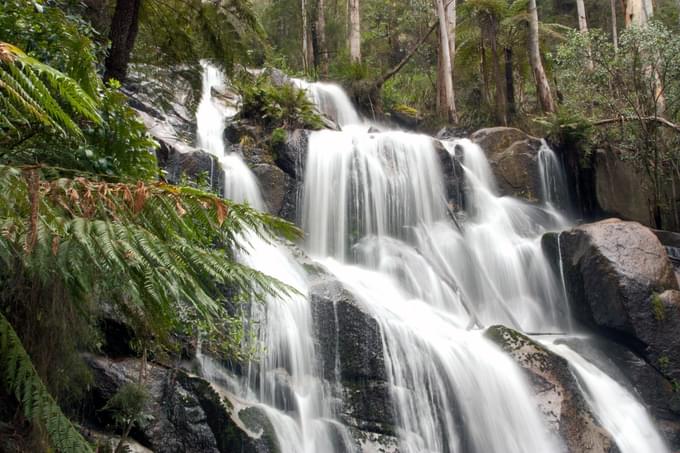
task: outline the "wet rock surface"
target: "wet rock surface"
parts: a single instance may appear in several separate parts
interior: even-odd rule
[[[539,409],[549,424],[550,428],[562,438],[569,452],[575,453],[590,452],[614,453],[619,451],[611,437],[595,418],[582,395],[578,383],[571,372],[566,360],[554,354],[538,343],[518,332],[503,326],[494,326],[487,329],[485,336],[497,344],[517,362],[526,372],[536,395]]]
[[[325,275],[310,288],[313,322],[324,379],[341,386],[343,399],[342,418],[350,426],[362,431],[384,435],[394,435],[394,416],[386,373],[381,332],[378,323],[358,305],[354,298],[340,283]]]
[[[511,195],[533,203],[539,201],[541,196],[541,186],[538,156],[538,152],[541,146],[540,140],[525,133],[519,129],[500,127],[479,130],[471,135],[470,139],[484,150],[488,158],[497,181],[499,191],[501,195]]]
[[[230,453],[236,451],[246,453],[277,453],[278,449],[271,425],[258,408],[247,408],[236,411],[231,403],[217,392],[207,381],[180,370],[173,370],[151,363],[146,366],[145,387],[149,393],[149,399],[144,409],[144,414],[149,416],[147,422],[132,431],[131,437],[142,445],[156,452],[201,452]],[[105,427],[111,424],[110,415],[102,408],[121,386],[127,383],[137,382],[141,361],[133,358],[114,360],[99,356],[90,356],[85,358],[93,373],[92,400],[94,405],[93,422]]]

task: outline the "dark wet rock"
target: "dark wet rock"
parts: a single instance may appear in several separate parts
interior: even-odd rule
[[[458,212],[465,209],[465,175],[462,165],[464,157],[462,148],[457,145],[453,148],[453,152],[449,151],[440,140],[433,140],[435,151],[438,157],[444,181],[447,201],[449,208],[454,212]]]
[[[560,246],[566,284],[573,309],[582,321],[607,329],[618,335],[643,354],[647,361],[671,379],[680,379],[680,338],[677,334],[680,330],[680,294],[677,280],[665,250],[655,235],[647,228],[638,223],[611,219],[606,221],[580,226],[561,234]]]
[[[493,326],[486,330],[485,336],[496,343],[507,353],[526,371],[538,400],[538,405],[553,431],[559,434],[564,441],[569,452],[573,453],[590,452],[614,453],[618,450],[612,438],[594,417],[581,393],[578,382],[570,371],[567,361],[561,357],[554,354],[541,345],[518,332],[503,326]]]
[[[337,281],[329,277],[323,277],[310,288],[313,322],[320,355],[323,375],[328,381],[338,383],[342,386],[344,406],[341,411],[342,418],[349,425],[362,431],[391,435],[394,431],[394,416],[386,373],[381,332],[378,323],[357,303],[352,295]]]
[[[256,164],[251,169],[258,179],[263,198],[270,213],[282,217],[287,217],[285,210],[289,192],[295,191],[295,181],[277,166],[269,164]]]
[[[274,147],[275,159],[276,164],[285,172],[290,176],[300,182],[304,177],[304,165],[306,160],[307,150],[309,139],[310,131],[299,129],[288,133],[285,142]]]
[[[161,139],[157,135],[155,138],[160,142],[160,148],[156,151],[159,167],[165,171],[165,177],[168,182],[175,184],[180,182],[185,178],[196,181],[200,180],[210,186],[213,191],[223,195],[224,187],[224,174],[216,157],[204,151],[189,147],[185,144],[177,141]]]
[[[236,451],[246,453],[274,453],[278,451],[271,424],[262,416],[247,417],[250,421],[245,424],[242,415],[246,409],[242,409],[236,415],[230,401],[219,394],[207,381],[180,370],[173,370],[151,363],[146,367],[146,379],[144,385],[150,396],[143,413],[150,416],[146,423],[132,431],[131,435],[136,441],[158,453],[169,452],[198,452],[230,453]],[[137,381],[141,362],[136,359],[113,360],[103,357],[90,356],[86,359],[93,373],[92,401],[95,407],[94,420],[103,426],[111,425],[110,414],[101,409],[123,384]],[[258,413],[259,409],[247,408],[253,412]]]

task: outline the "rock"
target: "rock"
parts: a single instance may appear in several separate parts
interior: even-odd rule
[[[481,129],[475,132],[470,136],[470,140],[479,145],[485,152],[490,159],[508,149],[515,142],[523,141],[533,138],[519,129],[504,127],[494,127],[490,128]]]
[[[539,408],[546,418],[552,430],[560,435],[564,441],[569,452],[575,453],[590,452],[612,452],[618,451],[612,438],[601,426],[594,417],[582,395],[578,383],[570,371],[567,361],[520,333],[503,326],[494,326],[487,329],[485,336],[497,344],[506,352],[526,371],[538,400]]]
[[[185,177],[195,181],[202,179],[209,185],[214,192],[224,195],[224,173],[221,168],[218,159],[212,155],[204,151],[189,147],[181,142],[177,142],[170,140],[161,140],[156,137],[160,144],[160,148],[156,152],[159,167],[166,172],[165,178],[172,184],[176,184],[182,181]]]
[[[290,218],[289,208],[291,192],[294,194],[296,189],[294,180],[277,166],[269,164],[256,164],[251,169],[258,179],[263,198],[271,214],[286,218]],[[291,220],[295,220],[294,216]]]
[[[680,330],[680,294],[677,281],[665,250],[655,235],[640,223],[611,220],[580,226],[561,234],[559,238],[565,281],[573,311],[582,321],[611,331],[619,335],[642,354],[649,363],[671,379],[680,380],[680,338],[677,334]]]
[[[501,195],[511,195],[533,203],[541,200],[541,183],[538,157],[538,153],[542,144],[540,140],[514,128],[496,127],[497,128],[480,129],[469,138],[483,149],[489,160]]]
[[[249,417],[249,424],[244,423],[242,415],[244,411],[259,412],[256,408],[240,409],[238,414],[228,399],[222,398],[208,382],[179,370],[175,371],[149,362],[146,369],[147,375],[144,385],[150,396],[143,412],[151,417],[144,425],[133,429],[130,436],[144,446],[158,453],[171,452],[201,452],[230,453],[236,451],[247,453],[274,453],[279,451],[270,422],[263,417]],[[101,409],[123,384],[137,381],[140,363],[137,359],[112,360],[105,357],[90,356],[85,357],[93,373],[92,400],[94,405],[93,420],[101,426],[110,425],[110,414]]]
[[[452,212],[462,212],[465,208],[465,174],[462,165],[464,156],[462,148],[456,145],[452,153],[447,149],[441,140],[433,140],[435,151],[439,159],[445,186],[446,196],[448,205]]]
[[[275,157],[275,163],[285,172],[294,179],[299,182],[303,180],[304,176],[304,166],[306,158],[309,136],[311,132],[306,130],[299,129],[289,133],[285,142],[274,147]]]
[[[650,205],[652,196],[649,186],[648,179],[631,161],[621,160],[612,150],[597,150],[594,161],[596,198],[601,209],[609,215],[640,222],[646,225],[653,225],[654,221]]]
[[[380,328],[377,322],[357,304],[352,295],[337,281],[329,277],[322,277],[310,287],[310,297],[315,334],[321,359],[321,367],[324,379],[342,385],[344,406],[341,411],[341,415],[346,424],[363,431],[381,434],[393,435],[395,422],[386,373],[382,338]]]

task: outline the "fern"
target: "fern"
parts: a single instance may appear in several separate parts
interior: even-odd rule
[[[0,312],[0,372],[7,388],[16,398],[20,402],[23,413],[26,418],[41,423],[45,428],[52,444],[56,450],[69,453],[92,452],[92,448],[68,419],[62,412],[59,406],[49,393],[33,366],[30,358],[8,320]]]
[[[101,122],[96,101],[85,92],[76,81],[57,70],[34,59],[15,46],[0,41],[0,101],[6,108],[7,114],[0,118],[7,128],[15,131],[32,122],[54,129],[62,135],[69,134],[79,138],[84,137],[78,122],[80,118],[97,123]]]

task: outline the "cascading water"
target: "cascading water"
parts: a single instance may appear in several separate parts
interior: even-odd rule
[[[380,323],[393,402],[398,418],[401,452],[559,452],[565,447],[548,434],[537,412],[527,383],[515,364],[472,328],[500,323],[531,332],[571,331],[571,320],[563,288],[552,273],[540,247],[542,233],[567,227],[568,223],[556,208],[569,206],[564,174],[555,153],[544,142],[538,154],[543,204],[533,205],[498,195],[491,169],[482,149],[465,139],[443,143],[453,156],[456,147],[462,147],[466,189],[467,220],[458,228],[447,216],[441,172],[430,137],[399,132],[367,133],[367,127],[344,123],[342,132],[322,131],[310,136],[306,166],[303,219],[308,251],[334,273]],[[568,360],[585,385],[592,409],[623,451],[667,451],[645,411],[632,394],[574,351],[551,347]],[[317,104],[321,111],[335,114],[347,104],[341,97],[335,107],[328,108],[328,100]],[[631,417],[640,427],[626,432],[625,409],[631,409]]]
[[[564,451],[563,443],[550,433],[536,406],[525,375],[509,357],[483,336],[481,329],[497,322],[534,333],[571,330],[564,290],[552,274],[541,250],[540,237],[545,231],[562,229],[568,224],[555,208],[563,201],[564,181],[555,155],[546,147],[539,152],[544,204],[532,205],[498,194],[489,164],[480,148],[466,139],[443,143],[452,154],[456,147],[462,148],[467,217],[459,227],[451,218],[446,205],[442,174],[431,137],[400,132],[369,133],[344,92],[338,86],[297,81],[323,113],[336,120],[343,130],[314,132],[309,139],[301,217],[307,235],[306,250],[336,276],[380,325],[387,373],[397,425],[400,452],[482,453],[501,452],[546,453]],[[206,357],[203,371],[237,395],[238,404],[254,404],[262,407],[274,427],[282,452],[328,453],[357,451],[358,446],[335,417],[328,386],[318,377],[305,272],[282,246],[247,235],[248,250],[239,257],[243,262],[292,286],[302,294],[286,300],[269,298],[264,306],[254,309],[252,320],[261,324],[259,340],[265,345],[262,357],[242,379],[229,374]],[[633,395],[577,353],[563,345],[549,343],[548,347],[568,360],[582,384],[593,411],[624,453],[667,451],[646,414]],[[197,114],[200,146],[217,156],[225,174],[225,195],[260,209],[265,207],[253,176],[238,154],[226,154],[221,135],[227,113],[211,100],[211,88],[224,82],[220,73],[205,65],[203,98]],[[624,414],[627,409],[635,429],[629,429]]]
[[[310,310],[306,295],[308,291],[305,273],[284,247],[271,240],[266,240],[246,231],[242,239],[245,248],[238,256],[239,261],[296,289],[298,293],[285,298],[268,296],[263,306],[252,302],[251,324],[260,325],[258,338],[263,350],[257,363],[252,365],[244,377],[238,380],[208,358],[202,357],[204,373],[215,382],[226,382],[229,391],[244,400],[261,408],[272,423],[281,453],[328,453],[352,451],[351,442],[345,428],[335,421],[329,399],[325,395],[325,383],[316,375],[317,365],[315,359]],[[224,197],[239,202],[247,202],[256,209],[263,210],[265,206],[255,177],[237,153],[226,153],[222,135],[225,120],[230,114],[212,99],[211,90],[224,84],[224,79],[220,71],[204,62],[203,92],[197,115],[199,145],[217,157],[225,175]]]

